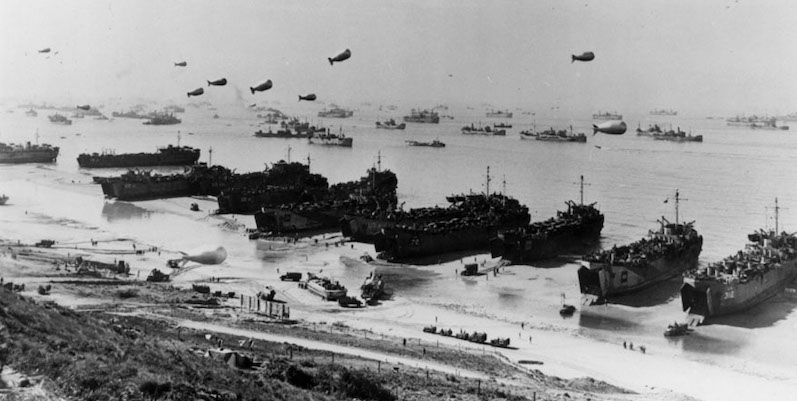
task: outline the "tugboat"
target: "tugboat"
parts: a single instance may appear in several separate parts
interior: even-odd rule
[[[331,146],[352,147],[353,143],[353,137],[347,137],[342,133],[342,129],[341,127],[338,134],[334,134],[330,133],[328,129],[321,133],[314,133],[308,137],[308,143],[313,144],[317,144]]]
[[[434,111],[424,110],[420,110],[412,109],[410,116],[404,116],[403,119],[405,122],[424,123],[431,123],[438,124],[440,119],[438,113]]]
[[[419,215],[419,219],[404,220],[391,226],[387,224],[374,238],[375,249],[379,257],[389,260],[399,260],[443,254],[458,251],[476,251],[489,248],[490,238],[495,236],[497,230],[520,227],[528,224],[530,217],[527,207],[520,204],[517,200],[501,194],[494,194],[489,192],[489,168],[488,166],[486,192],[481,194],[458,195],[446,197],[452,205],[445,209],[436,209],[431,221],[426,213],[409,213]]]
[[[779,206],[775,199],[775,229],[770,231],[760,230],[748,235],[750,243],[742,250],[718,262],[711,263],[702,268],[694,268],[684,273],[684,283],[680,291],[683,310],[688,313],[690,322],[703,323],[710,318],[746,310],[764,301],[780,292],[797,277],[797,236],[785,232],[779,233],[778,220]]]
[[[675,200],[675,223],[671,223],[663,217],[659,220],[660,228],[656,231],[649,231],[648,236],[632,244],[589,254],[583,257],[578,274],[580,289],[585,303],[595,304],[604,303],[608,297],[638,291],[678,275],[687,270],[696,266],[702,247],[703,239],[693,227],[694,222],[680,224],[678,215],[679,193],[676,189]]]
[[[582,248],[585,243],[593,242],[599,238],[604,222],[604,216],[595,207],[595,202],[586,206],[583,202],[583,193],[584,181],[581,175],[580,187],[581,199],[579,205],[572,201],[567,202],[567,211],[557,211],[557,217],[545,221],[532,223],[528,226],[506,230],[499,230],[497,234],[490,242],[491,257],[500,257],[516,264],[537,260],[555,257],[566,251]]]
[[[376,128],[381,129],[400,130],[404,130],[406,127],[406,123],[403,123],[397,124],[395,120],[394,119],[390,119],[384,122],[376,122]]]

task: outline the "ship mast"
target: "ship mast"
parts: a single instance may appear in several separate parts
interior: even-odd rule
[[[181,134],[180,130],[178,130],[177,139],[177,146],[179,149],[180,145],[181,139]]]
[[[308,172],[310,172],[311,159],[309,154],[308,152],[307,159]]]
[[[502,187],[502,194],[505,195],[506,195],[506,182],[505,175],[503,176]]]
[[[290,163],[291,162],[290,159],[291,148],[290,145],[287,149],[287,163]]]
[[[778,200],[776,196],[775,201],[775,210],[774,208],[775,214],[775,236],[776,234],[777,236],[779,227],[778,228],[779,211]]]
[[[212,154],[213,150],[212,147],[210,147],[208,153],[209,151],[209,157],[208,166],[211,167],[212,167]]]
[[[491,179],[490,174],[490,168],[491,167],[487,166],[486,185],[486,194],[489,198],[490,192],[490,183]]]
[[[689,200],[680,198],[678,189],[676,189],[675,200],[675,215],[676,219],[675,221],[676,227],[679,223],[679,202],[682,200]]]

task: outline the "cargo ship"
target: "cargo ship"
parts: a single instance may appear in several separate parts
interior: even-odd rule
[[[497,230],[526,226],[530,220],[528,208],[514,199],[501,194],[490,193],[488,184],[486,193],[447,196],[450,205],[445,211],[448,216],[430,221],[425,219],[402,221],[390,227],[386,227],[374,236],[374,245],[379,258],[389,260],[405,260],[460,251],[476,252],[489,249],[489,242],[496,234]]]
[[[192,165],[196,163],[200,156],[200,150],[185,146],[179,147],[169,145],[166,147],[158,148],[157,153],[129,153],[125,154],[103,153],[80,154],[77,159],[79,166],[83,168],[135,167]]]
[[[440,119],[440,118],[437,112],[426,110],[420,110],[412,109],[410,115],[403,117],[404,122],[423,123],[431,123],[438,124]]]
[[[671,129],[666,131],[662,130],[658,124],[648,126],[646,130],[643,131],[639,126],[636,131],[638,136],[646,136],[651,137],[657,140],[661,140],[677,142],[702,142],[704,136],[700,135],[694,136],[683,131],[682,132],[678,126],[675,131]]]
[[[574,134],[571,126],[570,131],[564,130],[555,130],[552,128],[541,132],[521,131],[520,134],[521,139],[531,139],[539,141],[560,142],[573,142],[586,143],[587,139],[586,135],[582,133]]]
[[[777,215],[779,211],[776,198],[775,209],[776,220],[775,229],[770,231],[760,230],[748,235],[749,243],[741,250],[717,262],[711,263],[704,267],[691,269],[684,274],[684,282],[680,291],[683,310],[688,313],[690,324],[704,322],[710,318],[746,310],[778,294],[797,277],[797,236],[784,232],[778,233]]]
[[[318,112],[318,117],[335,118],[348,118],[353,116],[353,111],[338,107],[333,105],[334,107],[330,109],[325,109]]]
[[[660,226],[657,231],[649,231],[648,237],[631,244],[589,254],[583,257],[578,272],[579,282],[583,303],[598,304],[605,303],[608,297],[620,295],[638,291],[679,275],[685,271],[696,267],[702,247],[703,239],[693,227],[693,222],[681,224],[678,220],[678,209],[679,195],[676,191],[675,201],[676,213],[676,223],[671,223],[663,217],[659,220]]]
[[[66,116],[56,113],[56,114],[48,116],[49,119],[51,123],[62,125],[71,125],[73,120],[69,120]]]
[[[493,128],[489,126],[481,126],[477,127],[472,124],[469,126],[463,126],[461,129],[462,134],[472,134],[485,135],[506,136],[506,130],[504,129],[498,130]]]
[[[615,112],[612,113],[608,112],[600,112],[600,111],[596,114],[592,115],[593,119],[600,120],[622,120],[622,115]]]
[[[595,207],[595,203],[584,205],[583,200],[583,190],[584,180],[581,176],[581,200],[579,205],[572,201],[566,201],[567,211],[558,211],[556,217],[522,227],[498,231],[495,237],[490,240],[490,250],[493,257],[500,257],[515,264],[556,257],[564,252],[582,250],[584,245],[595,242],[599,239],[604,223],[604,215]]]
[[[54,147],[48,144],[35,145],[28,142],[24,145],[0,143],[0,163],[7,164],[30,163],[51,163],[55,162],[59,153],[59,147]]]
[[[406,127],[406,123],[403,123],[397,124],[395,120],[394,119],[390,119],[383,122],[376,121],[376,128],[381,129],[400,130],[404,130]]]
[[[486,117],[491,118],[511,118],[513,117],[513,113],[508,111],[509,110],[505,111],[498,110],[498,111],[493,110],[491,111],[486,113]]]
[[[179,118],[175,117],[173,113],[168,113],[170,114],[164,113],[158,114],[156,113],[150,117],[150,120],[143,123],[145,125],[172,125],[181,123],[181,120]]]
[[[353,143],[353,137],[346,137],[342,132],[342,127],[338,134],[330,133],[328,129],[321,133],[314,133],[308,137],[308,143],[313,144],[318,144],[322,145],[331,146],[352,147]]]

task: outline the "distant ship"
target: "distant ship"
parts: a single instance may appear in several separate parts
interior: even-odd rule
[[[639,126],[636,131],[638,136],[648,136],[657,140],[661,140],[679,142],[703,142],[703,135],[698,135],[694,136],[685,132],[680,130],[680,126],[675,130],[663,131],[659,125],[655,124],[643,131]]]
[[[603,113],[599,112],[597,114],[593,114],[591,118],[598,120],[622,120],[622,115],[615,112],[612,113],[608,112]]]
[[[164,111],[174,113],[183,113],[185,112],[185,108],[177,105],[172,105],[164,107]]]
[[[491,135],[500,136],[506,136],[506,130],[498,130],[494,129],[489,126],[481,126],[477,127],[472,124],[469,126],[465,126],[461,128],[462,135],[463,134]]]
[[[532,139],[540,141],[559,142],[575,142],[586,143],[587,139],[586,135],[582,133],[574,134],[571,127],[570,131],[564,130],[554,130],[553,128],[540,132],[521,131],[520,134],[521,139]]]
[[[171,145],[163,148],[159,148],[156,153],[132,153],[122,154],[104,153],[80,154],[77,159],[79,166],[85,168],[129,167],[162,166],[185,165],[192,165],[197,162],[200,156],[200,150],[185,146],[181,147],[174,147]]]
[[[318,132],[323,132],[325,128],[320,128],[310,124],[309,122],[300,122],[297,118],[293,118],[287,121],[282,121],[279,123],[282,128],[286,130],[292,130],[298,134],[310,134]]]
[[[523,227],[506,230],[499,230],[494,238],[490,240],[491,257],[499,257],[517,264],[555,257],[565,252],[579,250],[584,250],[582,246],[598,241],[604,222],[604,216],[593,204],[585,205],[583,201],[583,176],[581,176],[581,202],[577,204],[572,201],[566,202],[568,211],[558,211],[556,217],[540,222],[535,222]]]
[[[773,118],[764,123],[754,123],[750,124],[750,128],[754,129],[769,130],[789,130],[789,126],[785,125],[778,126],[775,119]]]
[[[145,115],[143,114],[139,114],[133,110],[126,112],[115,112],[117,111],[112,112],[112,117],[117,118],[123,118],[144,119],[149,119],[155,116],[155,113],[150,113]]]
[[[31,108],[25,112],[26,115],[32,117],[37,117],[38,115],[37,111]]]
[[[56,113],[56,114],[48,116],[50,122],[61,125],[71,125],[73,120],[69,120],[66,116]]]
[[[3,194],[4,195],[0,195],[0,206],[5,205],[9,198],[7,195]]]
[[[165,112],[161,114],[157,114],[152,116],[150,120],[143,123],[143,124],[148,125],[172,125],[181,123],[181,120],[175,117],[172,113],[166,114]]]
[[[775,117],[753,115],[749,117],[742,116],[738,116],[726,118],[726,124],[729,126],[751,126],[752,124],[765,125],[775,125],[776,119]]]
[[[794,234],[778,233],[777,215],[778,209],[776,198],[776,220],[775,229],[771,231],[760,230],[747,236],[751,242],[742,250],[718,262],[711,263],[704,267],[691,269],[684,274],[684,283],[681,289],[681,297],[683,310],[689,313],[689,322],[701,323],[710,318],[742,311],[754,306],[777,294],[797,277],[797,238]]]
[[[703,239],[693,227],[693,222],[682,224],[678,221],[678,209],[679,195],[676,191],[675,201],[676,209],[676,223],[671,223],[662,217],[659,230],[649,231],[648,238],[644,238],[629,245],[617,247],[586,255],[582,258],[581,267],[578,271],[579,284],[584,301],[593,304],[604,303],[608,297],[629,293],[643,289],[663,281],[677,276],[683,272],[696,266],[702,247]]]
[[[279,131],[273,132],[269,127],[269,131],[267,132],[260,130],[254,133],[254,137],[267,138],[287,138],[302,139],[307,138],[312,134],[309,132],[302,133],[294,132],[287,128],[278,130]]]
[[[423,142],[411,140],[407,140],[409,141],[404,141],[406,142],[408,146],[434,147],[436,148],[445,147],[444,143],[438,140],[434,140],[431,142]]]
[[[502,128],[506,129],[510,129],[513,127],[512,124],[502,123],[496,123],[498,124],[493,124],[493,127],[498,129]]]
[[[38,145],[32,145],[28,141],[24,146],[20,145],[0,143],[0,163],[8,164],[29,163],[50,163],[55,162],[59,153],[59,147],[54,147],[48,144]]]
[[[404,116],[403,119],[405,122],[422,123],[432,123],[436,124],[439,123],[440,118],[437,112],[426,110],[420,110],[412,109],[410,116]]]
[[[335,134],[329,133],[329,129],[322,133],[315,133],[309,136],[308,141],[311,144],[317,144],[331,146],[352,147],[353,143],[353,138],[347,137],[343,134],[341,128],[339,134]]]
[[[797,112],[793,112],[782,116],[777,117],[778,120],[785,121],[797,121]]]
[[[384,122],[376,122],[376,128],[386,129],[399,130],[404,130],[407,124],[403,123],[397,124],[395,120],[394,119],[390,119]]]
[[[509,110],[505,111],[498,110],[498,111],[493,110],[491,111],[486,113],[486,117],[491,118],[511,118],[513,117],[513,113],[508,111]]]
[[[334,107],[330,109],[325,109],[319,112],[318,113],[318,117],[337,118],[348,118],[353,116],[353,111],[338,107]]]
[[[674,110],[670,109],[669,110],[661,109],[655,109],[649,112],[650,115],[669,116],[677,116],[678,112]]]

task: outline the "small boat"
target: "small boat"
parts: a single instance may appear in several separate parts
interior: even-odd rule
[[[438,140],[435,140],[431,142],[422,142],[411,140],[406,141],[406,142],[408,146],[417,146],[434,147],[436,148],[445,147],[444,143]]]
[[[686,323],[681,324],[674,322],[673,324],[669,325],[667,329],[663,333],[665,337],[673,337],[685,335],[689,334],[692,331]]]
[[[376,128],[384,129],[399,130],[404,130],[406,127],[406,123],[403,123],[397,124],[395,120],[394,119],[390,119],[384,122],[376,122]]]
[[[572,316],[576,310],[575,306],[567,304],[563,304],[562,307],[559,312],[561,316]]]

